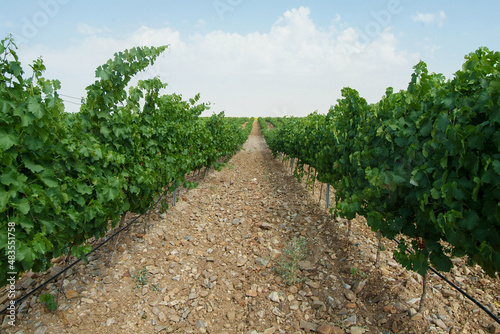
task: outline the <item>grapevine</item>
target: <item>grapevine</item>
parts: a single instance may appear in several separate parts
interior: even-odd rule
[[[199,94],[185,102],[179,94],[161,95],[161,90],[167,85],[158,78],[140,80],[137,85],[126,89],[132,77],[153,63],[166,47],[138,47],[116,53],[115,57],[96,69],[96,81],[86,88],[87,95],[79,113],[71,114],[65,112],[63,102],[59,97],[60,81],[45,79],[42,75],[45,67],[41,58],[34,61],[31,67],[33,74],[27,77],[16,53],[16,45],[10,36],[0,43],[0,162],[0,267],[6,267],[9,262],[7,236],[8,223],[16,226],[16,257],[10,272],[41,271],[48,269],[53,258],[69,253],[78,257],[83,256],[89,249],[87,242],[92,237],[101,238],[127,211],[144,212],[166,187],[174,187],[182,183],[189,172],[206,167],[222,167],[220,160],[232,155],[240,148],[248,135],[236,122],[227,120],[223,114],[213,115],[208,122],[199,117],[207,109],[208,105],[199,102]],[[0,285],[6,285],[6,270],[0,274]]]

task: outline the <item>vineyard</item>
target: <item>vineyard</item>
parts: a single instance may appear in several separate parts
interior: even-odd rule
[[[451,258],[467,256],[470,264],[479,264],[492,278],[500,269],[500,76],[499,70],[500,53],[481,48],[468,56],[462,70],[457,72],[453,80],[447,82],[442,75],[428,73],[425,63],[416,64],[408,90],[394,93],[390,87],[383,98],[371,106],[354,89],[346,88],[341,92],[343,97],[327,115],[312,114],[303,119],[269,120],[276,128],[265,133],[267,143],[276,156],[280,152],[297,161],[297,176],[303,177],[305,164],[313,168],[314,178],[331,185],[335,191],[336,206],[332,209],[335,216],[352,219],[359,215],[366,217],[368,225],[375,231],[390,239],[401,236],[399,249],[394,255],[404,267],[425,275],[430,263],[440,271],[450,271],[452,264]]]
[[[151,65],[167,47],[139,47],[117,53],[95,71],[96,81],[88,86],[78,114],[64,112],[64,101],[59,97],[60,81],[43,78],[45,67],[41,58],[32,62],[29,76],[19,60],[12,37],[1,42],[0,129],[0,268],[0,286],[13,286],[12,275],[17,279],[15,298],[27,296],[18,303],[17,327],[8,326],[8,316],[3,317],[2,331],[43,333],[118,332],[155,333],[415,333],[500,332],[498,274],[500,267],[500,53],[481,48],[467,56],[463,66],[450,81],[439,74],[429,73],[423,61],[416,65],[407,89],[396,93],[389,87],[380,102],[369,104],[353,88],[343,88],[341,98],[325,115],[315,112],[306,117],[234,118],[221,113],[200,117],[210,106],[200,102],[199,95],[185,101],[179,94],[162,94],[166,84],[157,77],[130,84],[134,76]],[[440,280],[438,275],[456,283],[457,292]],[[471,303],[460,292],[477,296]],[[0,293],[2,309],[10,304]],[[37,286],[43,293],[26,295]]]
[[[59,81],[43,79],[44,64],[39,58],[30,66],[33,71],[32,77],[26,77],[17,56],[14,41],[6,38],[0,47],[2,76],[1,101],[0,158],[2,162],[0,196],[0,266],[18,274],[28,270],[43,271],[49,269],[52,259],[70,253],[78,258],[91,250],[86,243],[92,237],[101,238],[127,212],[145,212],[164,191],[172,191],[185,181],[185,175],[196,170],[213,167],[220,169],[226,159],[238,151],[248,136],[250,129],[241,130],[242,119],[227,120],[222,113],[205,119],[198,118],[208,106],[198,103],[199,95],[185,102],[180,95],[161,95],[161,91],[166,85],[157,78],[139,81],[137,86],[126,88],[133,76],[150,65],[165,48],[136,48],[115,54],[114,58],[96,69],[97,82],[87,87],[87,96],[78,114],[65,114],[63,103],[57,92],[60,87]],[[15,225],[16,257],[8,256],[7,228]],[[0,285],[6,285],[7,272],[0,272]]]

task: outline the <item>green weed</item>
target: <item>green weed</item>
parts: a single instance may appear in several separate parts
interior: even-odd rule
[[[40,301],[45,303],[47,307],[50,311],[55,311],[57,308],[57,303],[54,296],[53,295],[49,293],[45,293],[45,294],[40,295],[39,299]]]
[[[363,272],[358,268],[354,267],[351,267],[351,275],[353,275],[355,279],[363,279],[367,277],[367,274]]]
[[[148,284],[148,278],[146,278],[150,275],[147,271],[145,267],[142,270],[138,271],[138,273],[132,277],[136,279],[136,284],[135,288],[139,288],[144,286]]]
[[[306,250],[306,241],[305,237],[301,236],[301,237],[293,239],[285,249],[277,265],[276,272],[283,278],[285,282],[288,286],[301,282],[303,280],[299,277],[300,271],[299,262],[304,260],[306,257],[307,248]]]

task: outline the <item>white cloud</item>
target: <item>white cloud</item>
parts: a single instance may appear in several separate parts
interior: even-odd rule
[[[86,35],[96,35],[103,34],[107,30],[109,30],[105,28],[101,28],[93,27],[85,23],[78,23],[77,26],[77,30],[79,34]]]
[[[285,12],[266,33],[251,33],[245,35],[220,31],[185,36],[169,27],[158,29],[142,27],[124,39],[106,38],[95,35],[86,35],[81,43],[61,51],[47,48],[41,50],[48,70],[46,77],[60,79],[62,83],[62,94],[74,96],[85,95],[84,87],[93,82],[95,68],[110,58],[115,52],[138,45],[159,45],[170,44],[169,50],[159,58],[154,66],[144,73],[140,74],[139,78],[159,75],[162,80],[168,83],[167,93],[179,93],[188,98],[200,92],[203,100],[213,102],[212,112],[226,111],[226,115],[237,116],[283,115],[288,114],[303,116],[317,110],[324,113],[339,98],[341,89],[346,86],[357,89],[369,102],[378,101],[388,86],[394,86],[396,90],[406,88],[412,68],[419,58],[398,49],[398,41],[389,28],[368,41],[361,39],[354,28],[333,26],[326,29],[319,29],[311,19],[309,8],[302,7]],[[24,59],[34,59],[37,55],[32,51],[25,53]]]
[[[446,19],[446,14],[442,11],[437,12],[439,13],[421,13],[419,12],[411,17],[414,22],[419,22],[424,24],[425,25],[436,24],[441,27],[443,26]]]

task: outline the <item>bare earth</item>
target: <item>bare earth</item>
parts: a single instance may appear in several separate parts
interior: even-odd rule
[[[51,313],[35,296],[23,303],[15,328],[3,323],[1,331],[7,333],[107,333],[305,333],[311,331],[322,333],[489,333],[493,321],[475,305],[449,289],[446,283],[433,276],[429,277],[426,310],[415,315],[421,289],[421,276],[407,271],[392,259],[393,244],[385,240],[386,251],[381,253],[380,267],[375,267],[376,239],[361,217],[352,221],[352,234],[347,236],[347,221],[334,218],[325,210],[324,189],[319,202],[320,184],[315,183],[314,195],[305,182],[299,183],[291,176],[289,162],[281,163],[273,158],[260,133],[258,123],[254,121],[252,133],[243,148],[221,172],[212,172],[200,179],[197,189],[182,191],[178,204],[162,215],[157,209],[148,223],[143,219],[89,258],[89,264],[76,266],[66,277],[58,302],[59,310]],[[469,268],[458,260],[456,269],[447,276],[498,314],[500,295],[499,280],[486,277],[479,268]],[[280,255],[293,238],[302,236],[306,239],[307,255],[298,272],[299,283],[288,287],[276,270]],[[30,275],[17,285],[30,289],[64,265],[58,259],[53,269],[44,276]],[[57,283],[48,285],[44,293],[57,291]]]

